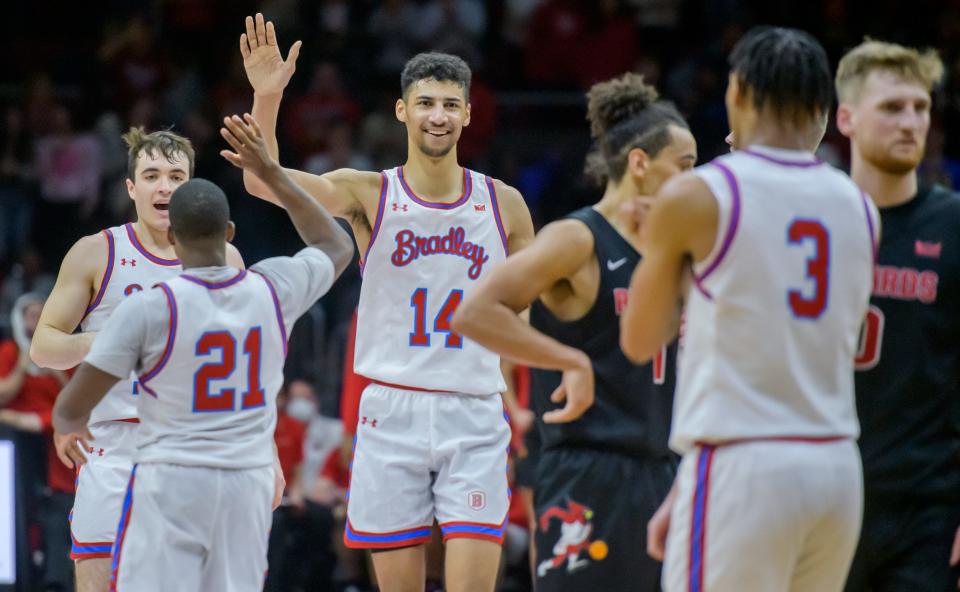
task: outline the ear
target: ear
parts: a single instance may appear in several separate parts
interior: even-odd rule
[[[395,106],[395,114],[398,121],[405,123],[407,122],[406,106],[403,98],[399,98],[401,99],[397,99]]]
[[[633,179],[642,179],[648,171],[650,164],[650,159],[648,154],[642,148],[633,148],[628,152],[627,159],[627,172]]]
[[[236,226],[232,221],[228,221],[226,229],[226,242],[232,242],[235,235]]]
[[[464,127],[468,126],[470,122],[471,112],[471,105],[469,102],[466,104],[465,113],[465,117],[463,123],[463,127]]]
[[[837,110],[836,119],[836,124],[838,129],[842,135],[848,138],[852,137],[855,116],[853,107],[848,103],[840,103]]]
[[[134,188],[135,186],[133,181],[128,178],[125,181],[128,194],[131,200],[135,200],[134,193]]]

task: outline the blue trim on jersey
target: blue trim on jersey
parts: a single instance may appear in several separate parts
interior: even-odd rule
[[[179,259],[165,259],[152,254],[148,251],[146,249],[138,239],[131,223],[127,223],[125,226],[128,236],[131,242],[136,249],[149,260],[154,263],[159,265],[170,266],[180,265],[181,263]]]
[[[354,532],[349,523],[346,526],[346,535],[348,539],[358,542],[369,543],[390,543],[408,541],[408,540],[431,536],[431,527],[426,527],[405,532],[393,534],[361,534]]]
[[[361,275],[362,275],[367,260],[375,240],[377,238],[382,221],[385,208],[385,204],[388,184],[388,179],[385,172],[381,172],[381,187],[378,202],[378,208],[376,218],[371,232],[371,236],[360,263]]]
[[[739,224],[741,209],[741,199],[739,187],[736,177],[732,170],[725,165],[715,160],[711,164],[721,171],[730,188],[732,202],[729,222],[719,252],[704,272],[694,277],[695,281],[699,285],[707,279],[723,261],[735,237]],[[712,295],[706,293],[712,300]],[[701,284],[701,289],[706,291]]]
[[[441,530],[444,535],[458,533],[464,533],[483,534],[495,537],[501,538],[506,527],[506,521],[501,527],[493,527],[474,525],[461,525],[445,526],[441,525]]]
[[[113,547],[113,543],[106,545],[85,545],[74,542],[71,549],[73,554],[94,553],[110,553]]]
[[[155,393],[147,387],[146,383],[158,374],[168,361],[172,353],[176,335],[178,315],[176,301],[170,288],[164,283],[160,283],[155,286],[162,289],[166,297],[170,314],[168,333],[168,338],[164,350],[163,355],[156,365],[148,372],[140,377],[140,383],[144,388],[149,393],[156,397]]]
[[[689,592],[701,592],[703,578],[708,492],[709,494],[709,476],[712,459],[715,450],[714,446],[702,446],[697,463],[697,473],[694,497],[690,542],[689,579]]]
[[[266,275],[256,270],[251,270],[263,279],[269,289],[273,302],[283,345],[284,357],[286,357],[288,352],[288,342],[284,319],[277,294],[275,288]]]
[[[418,204],[428,208],[449,210],[454,209],[466,203],[472,192],[472,176],[467,168],[463,167],[464,183],[464,188],[463,193],[459,199],[452,203],[440,203],[425,201],[418,197],[406,183],[403,172],[403,165],[397,167],[399,181],[404,191],[411,200]]]
[[[226,288],[235,284],[244,279],[246,275],[246,270],[241,269],[234,277],[220,282],[210,282],[189,274],[184,273],[180,277],[186,280],[211,290]]]
[[[509,250],[507,238],[500,213],[500,207],[494,186],[492,180],[489,176],[485,176],[485,180],[492,203],[495,221],[503,244],[505,256],[509,256]]]
[[[85,319],[101,302],[111,277],[114,266],[115,250],[115,240],[112,233],[108,228],[101,232],[106,236],[108,247],[107,265],[97,294],[85,311],[83,316],[80,322],[82,323]]]
[[[129,525],[129,521],[133,500],[133,491],[138,465],[134,463],[131,473],[123,503],[117,534],[115,540],[111,563],[111,570],[110,591],[116,591],[117,578],[122,551],[122,547],[127,529]]]

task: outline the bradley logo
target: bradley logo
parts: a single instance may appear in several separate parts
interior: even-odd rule
[[[446,235],[437,235],[426,237],[418,236],[409,230],[402,230],[397,233],[395,238],[397,246],[390,259],[394,265],[400,267],[405,266],[422,256],[441,254],[448,254],[461,257],[473,262],[468,271],[468,277],[475,280],[480,276],[484,263],[489,260],[484,247],[465,240],[465,230],[461,227],[452,227]]]

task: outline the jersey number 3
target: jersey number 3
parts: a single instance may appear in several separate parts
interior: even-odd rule
[[[229,331],[216,331],[203,334],[196,344],[196,356],[201,357],[208,357],[218,350],[220,354],[220,360],[204,363],[196,372],[194,378],[194,412],[219,412],[235,410],[235,389],[225,387],[216,392],[211,392],[211,381],[229,379],[236,369],[237,341]],[[266,401],[264,389],[260,386],[261,344],[261,327],[250,328],[243,342],[243,354],[248,357],[247,374],[247,388],[241,395],[241,409],[249,409],[264,406]]]
[[[806,274],[809,279],[813,280],[814,289],[812,295],[805,295],[803,290],[793,289],[789,290],[787,296],[788,304],[795,317],[809,319],[816,319],[820,317],[828,305],[829,257],[830,251],[829,232],[819,221],[810,219],[796,219],[787,227],[787,235],[788,243],[792,245],[807,242],[813,242],[815,248],[812,256],[807,259]]]

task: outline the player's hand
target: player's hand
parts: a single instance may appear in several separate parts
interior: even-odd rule
[[[660,562],[664,561],[666,541],[669,530],[671,516],[676,497],[677,486],[675,484],[647,525],[647,552],[650,557]]]
[[[61,462],[69,468],[74,468],[86,463],[87,459],[84,452],[90,448],[89,442],[94,439],[87,428],[82,431],[72,432],[64,434],[54,432],[53,436],[56,453]]]
[[[281,504],[284,491],[286,487],[286,481],[281,466],[278,461],[274,463],[275,481],[275,490],[272,505],[272,510],[276,510]]]
[[[268,95],[282,93],[293,74],[302,43],[298,40],[291,46],[286,61],[281,57],[273,22],[264,22],[263,14],[257,13],[255,17],[247,16],[245,20],[246,32],[240,36],[240,48],[248,80],[257,95]]]
[[[533,426],[537,415],[529,409],[523,408],[515,409],[515,411],[511,418],[512,423],[520,434],[526,434]]]
[[[550,397],[551,401],[558,404],[566,402],[563,408],[546,412],[543,416],[544,423],[567,423],[577,419],[592,406],[594,399],[594,375],[591,362],[586,355],[581,352],[581,357],[576,366],[563,371],[561,383]]]
[[[950,558],[950,566],[953,567],[960,565],[960,527],[958,527],[955,536],[951,551]],[[958,588],[960,590],[960,581],[957,582]]]
[[[219,153],[233,165],[249,171],[263,181],[268,171],[279,166],[277,162],[270,156],[258,125],[250,114],[244,114],[242,119],[238,116],[225,117],[223,121],[224,125],[220,131],[222,136],[235,151],[223,150]]]

